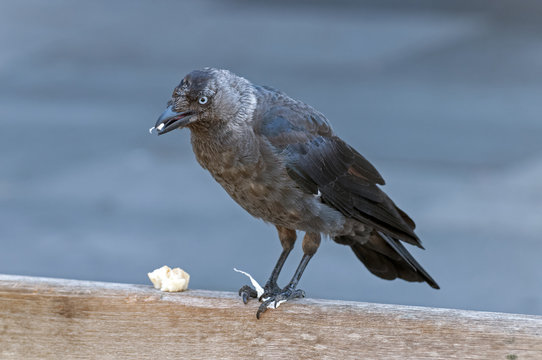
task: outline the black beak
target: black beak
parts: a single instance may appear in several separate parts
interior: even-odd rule
[[[172,106],[168,106],[165,111],[161,114],[156,123],[154,127],[157,131],[157,135],[162,135],[175,129],[185,127],[196,119],[195,115],[193,111],[177,112],[172,109]]]

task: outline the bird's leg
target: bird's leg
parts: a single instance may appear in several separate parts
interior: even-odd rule
[[[302,246],[304,254],[290,282],[278,293],[273,294],[273,295],[265,300],[260,306],[257,312],[257,318],[259,319],[262,313],[266,311],[268,307],[277,307],[281,303],[291,299],[303,297],[306,295],[302,289],[296,289],[298,283],[308,263],[317,250],[320,244],[321,238],[319,233],[306,233],[303,240]]]
[[[297,236],[295,230],[293,230],[277,226],[277,229],[279,237],[283,250],[273,270],[269,279],[264,287],[265,291],[261,298],[266,298],[281,291],[279,287],[278,288],[277,282],[278,278],[283,266],[295,243]]]
[[[295,230],[288,229],[283,227],[277,226],[278,235],[282,245],[283,250],[272,272],[270,277],[264,287],[264,292],[261,297],[264,299],[268,298],[275,294],[278,294],[281,290],[276,283],[281,270],[289,254],[293,248],[297,236]],[[255,298],[257,297],[257,292],[252,287],[245,285],[239,290],[239,294],[242,298],[245,305],[250,297]]]

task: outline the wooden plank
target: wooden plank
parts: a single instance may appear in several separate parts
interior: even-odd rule
[[[243,358],[378,359],[542,359],[542,317],[522,315],[309,299],[298,300],[283,304],[278,310],[269,310],[259,321],[254,318],[258,303],[254,301],[245,306],[234,293],[192,290],[182,293],[162,293],[149,286],[0,275],[0,359],[239,359]]]

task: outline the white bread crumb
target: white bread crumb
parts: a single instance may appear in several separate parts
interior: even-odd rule
[[[156,289],[160,289],[161,291],[174,292],[185,291],[188,287],[190,275],[180,268],[176,268],[172,269],[167,266],[164,266],[149,273],[148,272],[148,276],[151,281]]]

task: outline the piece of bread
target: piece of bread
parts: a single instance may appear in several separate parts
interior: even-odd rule
[[[180,268],[176,268],[172,269],[167,266],[164,266],[149,273],[148,272],[148,276],[151,281],[156,289],[160,289],[161,291],[174,292],[185,291],[188,287],[190,275]]]

